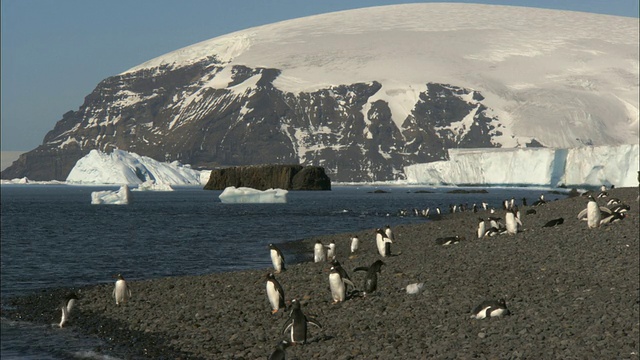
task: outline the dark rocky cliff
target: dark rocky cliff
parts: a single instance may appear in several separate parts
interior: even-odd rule
[[[288,190],[331,190],[331,181],[322,167],[294,165],[260,165],[258,166],[247,166],[233,167],[214,170],[211,172],[210,179],[203,189],[210,190],[222,190],[229,186],[240,187],[248,187],[260,190],[264,190],[272,188],[278,188]]]

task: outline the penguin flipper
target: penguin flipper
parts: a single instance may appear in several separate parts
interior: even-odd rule
[[[599,209],[601,212],[601,213],[610,215],[611,213],[612,215],[612,210],[604,206],[600,206]]]
[[[286,334],[292,326],[293,324],[292,318],[289,318],[285,324],[282,331],[282,335]]]
[[[317,321],[317,320],[309,318],[306,319],[307,323],[311,324],[319,328],[322,328],[322,325],[318,322]]]
[[[353,270],[354,272],[361,271],[367,271],[370,269],[367,267],[357,267]]]
[[[344,283],[349,285],[353,287],[354,289],[355,287],[355,286],[353,282],[349,279],[345,278],[343,278],[343,281]]]
[[[586,208],[579,212],[579,214],[577,216],[578,219],[581,219],[586,218],[588,209]]]

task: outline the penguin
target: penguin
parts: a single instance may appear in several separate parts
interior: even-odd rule
[[[307,325],[310,324],[322,329],[322,325],[314,319],[307,317],[302,311],[300,302],[296,299],[291,300],[291,311],[288,319],[285,323],[282,332],[284,334],[290,331],[290,343],[295,344],[304,344],[307,340]]]
[[[528,209],[526,212],[526,215],[532,215],[537,213],[536,210],[532,209]]]
[[[609,199],[606,205],[609,206],[617,205],[623,203],[617,198],[612,198],[610,199]]]
[[[327,255],[326,259],[329,260],[331,260],[335,258],[336,256],[336,245],[334,240],[333,239],[327,247]]]
[[[494,227],[488,228],[485,232],[484,236],[486,237],[490,237],[501,234],[502,232],[502,231]]]
[[[281,273],[281,272],[286,270],[285,265],[285,260],[283,255],[279,248],[275,245],[271,243],[269,246],[270,250],[270,254],[273,266],[276,273]]]
[[[558,225],[563,224],[564,220],[562,217],[560,218],[551,220],[546,223],[543,227],[553,227]]]
[[[324,247],[320,240],[317,240],[314,246],[314,263],[323,262],[326,260],[326,255],[324,249]]]
[[[622,213],[626,212],[630,210],[630,206],[625,204],[619,203],[610,207],[611,212],[616,213]]]
[[[509,209],[514,209],[516,206],[515,202],[515,198],[513,197],[512,197],[509,202]]]
[[[122,303],[126,303],[131,296],[131,290],[128,285],[124,278],[121,274],[116,275],[116,279],[117,278],[113,292],[113,296],[115,299],[116,305],[120,305]]]
[[[359,239],[357,235],[354,235],[351,239],[351,243],[350,250],[352,255],[355,254],[359,247]]]
[[[472,206],[472,209],[473,213],[477,213],[478,212],[478,208],[476,203],[475,202]]]
[[[348,284],[355,288],[354,284],[347,278],[343,278],[340,272],[336,267],[331,267],[329,278],[330,289],[333,301],[333,305],[346,300],[346,284]]]
[[[484,211],[487,211],[488,207],[488,203],[483,201],[481,204],[483,208]]]
[[[364,295],[370,294],[376,291],[377,287],[377,273],[381,273],[381,267],[386,264],[381,260],[376,260],[371,266],[367,267],[356,267],[353,272],[361,271],[365,271],[367,272],[364,284]]]
[[[267,281],[266,284],[266,290],[268,299],[272,309],[271,313],[273,314],[277,313],[281,309],[286,309],[284,291],[280,283],[276,279],[273,273],[268,273],[266,276]]]
[[[480,319],[491,317],[497,317],[506,315],[510,315],[510,311],[507,309],[505,299],[499,299],[498,301],[490,300],[484,301],[475,308],[473,309],[472,313],[471,318]]]
[[[491,227],[495,228],[499,230],[504,229],[505,227],[505,225],[499,220],[503,220],[501,218],[497,217],[488,217]]]
[[[484,237],[486,231],[486,227],[484,219],[480,218],[478,218],[479,223],[478,221],[477,235],[478,239],[480,239]]]
[[[268,360],[285,360],[286,358],[286,353],[285,349],[289,346],[289,342],[285,341],[287,340],[283,340],[277,344],[274,351],[271,354],[268,358]]]
[[[388,225],[386,225],[384,231],[387,238],[391,240],[391,242],[395,241],[395,238],[392,230],[390,226]]]
[[[601,214],[599,207],[596,201],[593,196],[589,196],[589,201],[587,205],[587,223],[589,228],[595,228],[600,226]]]
[[[513,235],[517,233],[519,229],[519,227],[523,225],[522,224],[518,218],[516,217],[516,213],[512,210],[508,210],[505,216],[506,229],[508,234]]]
[[[522,200],[522,206],[527,206],[527,201],[525,197],[523,197]]]
[[[600,225],[610,224],[621,220],[625,218],[626,214],[623,212],[612,212],[612,214],[603,217],[600,222]]]
[[[71,311],[75,304],[78,299],[77,295],[74,293],[69,293],[65,298],[62,303],[60,308],[61,310],[61,320],[58,327],[62,328],[70,319]]]
[[[341,266],[340,262],[337,259],[333,259],[331,262],[332,267],[336,269],[340,274],[341,277],[350,281],[351,283],[351,280],[345,269]]]
[[[466,238],[462,237],[456,235],[456,236],[445,237],[437,238],[435,241],[437,245],[447,246],[450,245],[459,243],[460,241],[465,239]]]
[[[540,206],[545,204],[547,202],[544,199],[544,194],[541,194],[539,197],[539,199],[533,203],[533,206]]]
[[[382,229],[378,228],[377,230],[376,228],[376,243],[378,251],[379,254],[384,257],[390,256],[390,245],[392,241],[387,237],[385,233]]]

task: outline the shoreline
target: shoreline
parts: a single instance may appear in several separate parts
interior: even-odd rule
[[[474,238],[478,215],[489,216],[488,212],[447,214],[441,220],[393,227],[397,240],[392,246],[392,256],[382,260],[386,263],[379,275],[378,291],[367,298],[355,297],[333,306],[328,286],[329,263],[303,262],[289,265],[286,272],[275,275],[284,288],[286,300],[299,299],[305,314],[313,314],[324,328],[310,327],[310,344],[287,348],[287,359],[325,358],[350,359],[387,358],[554,358],[579,359],[590,357],[637,359],[639,330],[638,188],[616,188],[608,192],[632,207],[626,220],[590,230],[575,215],[587,205],[584,197],[567,198],[536,207],[536,215],[523,215],[523,232],[478,240]],[[131,282],[133,297],[127,305],[116,307],[111,297],[112,283],[83,287],[69,327],[78,332],[106,339],[110,347],[106,350],[126,359],[145,359],[266,358],[283,337],[279,334],[289,314],[281,311],[272,316],[266,297],[264,275],[273,269],[260,269],[155,279]],[[376,253],[372,229],[351,234],[330,234],[297,241],[294,246],[307,249],[311,259],[312,245],[318,238],[325,244],[335,240],[340,261],[358,288],[362,288],[364,273],[352,271],[356,266],[368,266],[380,257]],[[12,319],[50,324],[59,320],[58,303],[70,289],[47,289],[33,295],[9,299],[15,309],[2,312]],[[479,320],[469,319],[470,311],[482,300],[504,297],[512,316]],[[347,258],[350,236],[355,234],[361,238],[361,253],[353,259]],[[466,240],[451,246],[435,245],[436,237],[465,236]],[[406,294],[405,286],[424,281],[424,292],[414,295]],[[554,228],[541,228],[546,221],[563,216],[566,223]]]

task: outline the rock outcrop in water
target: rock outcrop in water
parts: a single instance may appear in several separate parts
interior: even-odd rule
[[[203,189],[208,190],[222,190],[229,186],[242,187],[248,187],[260,190],[264,190],[272,188],[278,188],[288,190],[331,190],[331,181],[322,167],[313,166],[291,165],[262,165],[258,166],[241,166],[212,170],[209,180]]]

